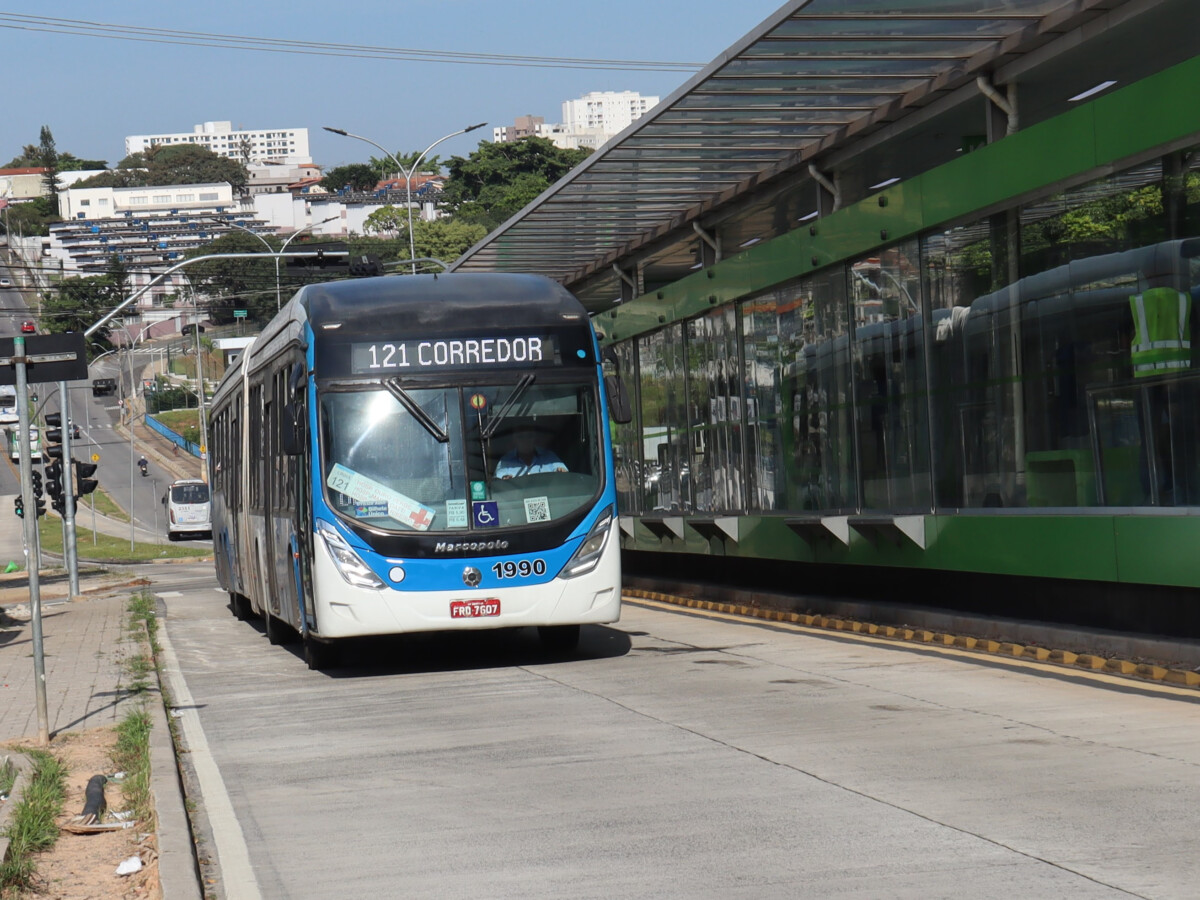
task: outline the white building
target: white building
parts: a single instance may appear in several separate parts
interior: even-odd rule
[[[566,132],[570,134],[582,134],[592,132],[602,132],[610,137],[618,134],[656,105],[660,98],[656,96],[642,97],[638,92],[628,91],[619,92],[607,91],[603,92],[591,92],[578,99],[564,101],[562,105],[562,117]]]
[[[129,214],[195,210],[215,213],[234,206],[233,190],[227,182],[207,184],[121,188],[110,187],[70,188],[59,192],[59,211],[63,219],[104,219]]]
[[[638,92],[622,91],[590,92],[579,99],[565,101],[562,105],[563,123],[547,124],[542,117],[528,115],[517,118],[511,126],[493,128],[493,142],[513,142],[531,136],[546,138],[559,147],[565,149],[597,149],[609,139],[618,134],[656,105],[660,98],[656,96],[642,97]]]
[[[311,163],[289,165],[266,163],[253,163],[247,166],[248,181],[246,186],[249,194],[253,195],[263,193],[285,193],[289,186],[304,179],[321,177],[320,167]]]
[[[307,128],[295,128],[260,130],[234,129],[230,121],[214,121],[195,125],[192,132],[126,136],[125,141],[125,156],[145,151],[154,145],[195,144],[206,148],[219,155],[236,159],[292,165],[312,163]]]

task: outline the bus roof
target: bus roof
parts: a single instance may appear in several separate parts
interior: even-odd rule
[[[587,321],[587,312],[577,299],[558,283],[538,275],[478,273],[462,274],[412,275],[356,279],[305,286],[295,299],[305,305],[311,326],[318,334],[323,327],[336,325],[339,338],[350,334],[379,335],[383,315],[388,326],[398,331],[421,330],[440,320],[484,329],[511,326],[515,319],[540,322],[568,320]]]

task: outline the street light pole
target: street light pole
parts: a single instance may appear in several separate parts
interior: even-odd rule
[[[444,141],[459,135],[467,133],[486,126],[486,122],[469,126],[444,136],[430,144],[416,159],[410,168],[406,169],[392,153],[376,142],[360,135],[350,133],[342,129],[324,126],[323,129],[332,133],[363,141],[379,149],[394,162],[405,179],[406,187],[406,201],[410,249],[410,258],[412,262],[412,274],[416,274],[415,239],[413,229],[411,179],[420,163],[433,148]]]
[[[325,219],[304,226],[292,233],[283,243],[277,252],[266,239],[250,228],[234,222],[216,218],[214,220],[252,235],[265,245],[268,251],[274,255],[277,307],[277,312],[281,307],[280,256],[294,239],[304,232],[338,218],[334,215]]]

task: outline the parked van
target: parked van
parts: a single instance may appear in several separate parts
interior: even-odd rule
[[[167,535],[171,541],[177,540],[180,535],[190,535],[194,537],[203,534],[211,536],[211,497],[209,485],[200,479],[183,479],[172,482],[162,500],[167,512]]]

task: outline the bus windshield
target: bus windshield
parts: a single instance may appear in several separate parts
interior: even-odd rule
[[[208,484],[185,484],[172,486],[170,493],[172,503],[179,504],[199,504],[208,503],[210,499]]]
[[[588,381],[543,383],[514,375],[513,381],[475,386],[405,389],[399,393],[377,385],[359,390],[325,391],[321,397],[322,470],[328,503],[342,516],[388,531],[474,531],[541,524],[567,516],[594,500],[604,481],[595,383]]]

